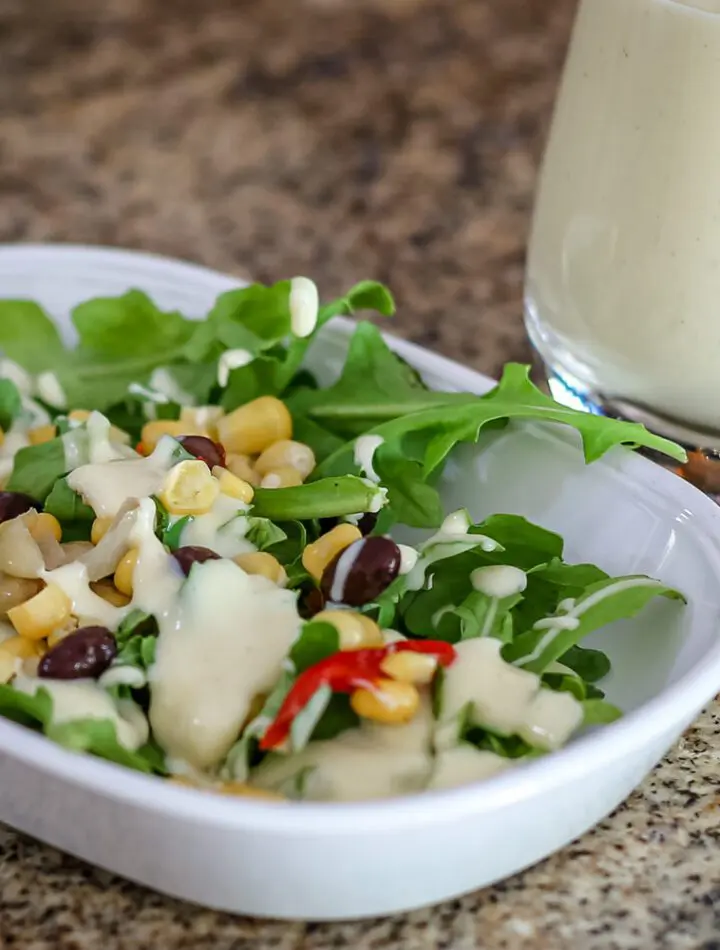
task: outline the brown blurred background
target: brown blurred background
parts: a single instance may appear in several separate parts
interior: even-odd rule
[[[366,276],[387,281],[400,301],[397,332],[495,374],[504,359],[528,357],[521,325],[521,287],[525,241],[535,175],[576,0],[61,0],[1,0],[0,5],[0,241],[72,241],[144,248],[267,280],[303,273],[314,276],[327,296]]]

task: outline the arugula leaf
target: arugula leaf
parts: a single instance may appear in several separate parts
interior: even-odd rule
[[[20,394],[15,384],[10,379],[0,379],[0,428],[6,433],[11,427],[13,422],[21,412],[22,406],[22,402]]]
[[[52,714],[52,698],[46,689],[40,688],[32,695],[15,689],[9,685],[0,685],[0,715],[25,725],[33,727],[42,726],[50,722]]]
[[[178,518],[174,523],[170,524],[169,518],[165,521],[161,522],[160,539],[165,546],[172,552],[182,545],[182,534],[185,528],[194,520],[192,516],[187,515]]]
[[[164,760],[159,759],[157,746],[145,746],[135,751],[131,751],[118,742],[115,726],[111,720],[91,719],[83,719],[48,725],[45,733],[48,738],[73,751],[89,753],[123,766],[148,774],[156,772],[165,773]]]
[[[572,670],[587,683],[592,684],[597,683],[611,672],[611,663],[607,655],[598,650],[586,648],[575,645],[560,657],[559,662]]]
[[[40,686],[32,696],[7,685],[0,685],[0,715],[31,727],[41,727],[48,738],[74,751],[88,752],[113,762],[147,773],[165,771],[157,746],[147,745],[134,752],[127,749],[118,742],[114,723],[110,720],[92,719],[81,719],[70,722],[52,723],[53,702],[49,691]]]
[[[30,300],[0,300],[0,349],[6,357],[16,362],[32,373],[38,373],[55,367],[64,357],[65,351],[58,331],[54,323],[39,305]]]
[[[7,490],[25,493],[41,502],[45,501],[58,479],[67,474],[69,467],[66,460],[64,443],[60,436],[49,441],[20,449],[15,456],[13,470],[6,486]]]
[[[619,708],[602,699],[587,699],[582,702],[584,716],[582,725],[585,727],[596,725],[609,724],[622,718],[623,713]]]
[[[68,485],[66,476],[56,480],[45,501],[45,511],[55,516],[63,525],[63,533],[65,533],[65,524],[71,522],[78,522],[86,524],[89,528],[96,517],[94,510],[83,502],[81,497]]]
[[[154,663],[157,642],[158,626],[154,616],[139,609],[133,609],[121,622],[115,634],[118,651],[115,662],[119,665],[127,665],[146,670]]]
[[[519,636],[503,648],[503,658],[535,673],[542,674],[551,663],[565,654],[589,633],[619,620],[635,616],[655,597],[660,596],[684,602],[683,595],[659,581],[643,576],[629,576],[618,578],[610,578],[589,586],[570,612],[560,610],[557,615],[565,620],[569,618],[579,620],[577,626],[560,626],[550,629],[531,630]]]
[[[184,318],[177,312],[162,312],[146,294],[138,290],[131,290],[121,296],[113,297],[98,297],[80,304],[72,310],[72,320],[78,332],[81,346],[95,355],[104,353],[113,355],[137,356],[145,353],[154,356],[156,363],[165,358],[166,351],[187,342],[198,324]]]
[[[360,322],[351,339],[341,375],[337,382],[329,388],[312,390],[300,390],[289,401],[290,410],[299,417],[310,415],[315,423],[324,425],[339,435],[351,438],[390,418],[445,402],[443,396],[429,391],[420,378],[417,372],[390,349],[375,326],[367,322]],[[457,401],[457,396],[453,395],[450,401]]]
[[[535,757],[540,753],[517,735],[500,736],[479,727],[471,727],[462,735],[462,740],[471,744],[479,749],[492,752],[504,758],[514,759]]]
[[[532,420],[570,425],[580,433],[587,462],[595,461],[615,445],[644,446],[683,461],[686,454],[680,447],[647,431],[643,426],[569,409],[553,401],[533,385],[529,378],[529,367],[516,364],[507,364],[499,384],[486,395],[427,393],[429,407],[398,416],[394,405],[385,406],[387,416],[397,415],[368,430],[384,439],[375,456],[380,467],[385,456],[422,460],[421,478],[424,482],[444,463],[451,450],[460,442],[476,442],[483,428],[512,419]],[[350,442],[324,460],[311,475],[312,480],[359,470],[354,458],[354,443]],[[328,416],[333,410],[328,407],[322,412],[317,408],[308,410],[311,419],[328,427]],[[385,485],[391,493],[395,487],[406,493],[408,485],[396,485],[396,479],[385,479]],[[346,420],[353,411],[352,405],[343,408]],[[361,406],[362,394],[358,393],[355,405]],[[407,479],[409,472],[406,467],[402,472],[403,481]],[[429,522],[433,512],[427,511],[426,516]]]
[[[245,536],[248,541],[254,545],[258,550],[263,551],[286,540],[288,536],[284,530],[269,519],[257,517],[258,518],[248,517],[249,526]]]
[[[356,476],[340,476],[313,482],[294,487],[271,489],[256,488],[254,496],[252,511],[255,516],[277,521],[311,520],[322,517],[334,517],[371,511],[377,508],[379,488]]]
[[[292,338],[287,348],[278,344],[290,335],[289,300],[289,282],[257,290],[260,285],[230,294],[240,294],[252,291],[256,294],[265,292],[267,303],[276,287],[281,290],[273,300],[277,309],[265,328],[254,324],[249,327],[252,334],[245,341],[228,344],[246,349],[255,355],[255,359],[247,365],[231,372],[228,386],[222,398],[222,406],[228,410],[261,395],[282,395],[291,384],[298,372],[310,346],[321,328],[335,316],[353,313],[362,309],[373,309],[389,317],[394,311],[394,302],[388,290],[376,282],[364,281],[354,287],[344,296],[320,308],[316,329],[309,338]],[[206,328],[204,335],[205,352],[212,352],[212,331]],[[239,334],[232,339],[241,340]],[[235,305],[240,298],[234,297]],[[256,341],[261,334],[261,342]]]
[[[337,630],[333,625],[323,622],[310,621],[304,624],[298,637],[290,650],[290,657],[298,674],[302,672],[329,656],[339,651],[339,635]]]

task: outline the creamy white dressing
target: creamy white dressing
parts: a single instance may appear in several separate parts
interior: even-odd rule
[[[185,391],[177,382],[170,371],[164,367],[157,367],[152,373],[149,382],[150,388],[167,396],[170,401],[175,402],[182,406],[192,406],[195,402],[193,395]]]
[[[234,743],[256,695],[270,691],[281,673],[282,663],[301,626],[294,593],[279,588],[265,577],[248,575],[230,560],[217,560],[195,565],[182,591],[163,612],[155,611],[160,626],[155,663],[150,671],[151,699],[150,718],[156,738],[169,754],[202,769],[218,765]]]
[[[503,599],[523,592],[527,586],[527,577],[524,571],[509,565],[490,565],[473,570],[470,577],[473,588],[491,598]]]
[[[114,517],[128,499],[141,499],[157,493],[161,489],[167,473],[173,465],[174,439],[162,438],[152,454],[146,458],[136,457],[81,465],[67,476],[67,482],[99,516]]]
[[[380,478],[374,468],[374,457],[375,453],[384,442],[384,438],[378,435],[369,434],[360,436],[355,440],[353,448],[354,454],[354,463],[360,470],[362,474],[376,484],[380,483]]]
[[[460,743],[455,747],[439,751],[435,757],[433,770],[427,788],[436,790],[455,787],[485,780],[511,767],[513,760],[502,757],[490,751],[478,749],[468,743]]]
[[[112,666],[101,675],[98,680],[98,684],[104,689],[108,689],[115,686],[127,686],[135,689],[139,689],[145,686],[147,682],[147,678],[143,670],[133,666],[127,665],[119,665],[117,666]]]
[[[18,364],[14,361],[8,358],[2,358],[0,361],[0,378],[7,379],[11,381],[17,388],[21,396],[30,397],[33,391],[33,383],[31,375]]]
[[[110,720],[115,726],[118,743],[133,752],[147,741],[149,734],[147,721],[139,708],[133,703],[124,703],[116,705],[111,696],[93,680],[55,680],[17,675],[13,683],[14,688],[29,695],[33,695],[41,688],[46,690],[52,699],[52,722],[56,725],[85,719]]]
[[[346,583],[351,572],[363,549],[363,541],[357,541],[348,546],[341,554],[336,564],[330,591],[330,598],[334,603],[342,603]]]
[[[456,645],[457,659],[445,672],[442,688],[442,720],[446,723],[459,717],[468,706],[472,706],[472,721],[501,735],[519,734],[534,745],[546,749],[554,749],[565,743],[582,721],[582,705],[569,694],[541,689],[540,677],[506,662],[501,657],[502,642],[491,638],[478,638],[464,641]]]
[[[128,392],[133,395],[137,395],[151,403],[161,404],[167,404],[170,400],[166,394],[136,382],[131,382],[128,387]]]
[[[465,509],[460,509],[446,516],[441,525],[438,534],[443,535],[463,535],[467,533],[471,525],[471,522],[468,513]]]
[[[138,552],[137,562],[133,573],[133,595],[130,607],[155,615],[158,621],[171,613],[176,602],[183,582],[183,577],[176,561],[168,553],[154,532],[156,510],[153,500],[147,497],[140,504],[135,515],[135,521],[130,534],[130,543]]]
[[[50,371],[46,371],[38,375],[36,382],[36,389],[37,393],[44,402],[56,409],[65,409],[67,406],[67,398],[63,388],[56,374]]]
[[[398,545],[401,556],[401,561],[399,571],[399,575],[407,575],[416,565],[420,556],[414,548],[406,545],[400,544]]]
[[[111,424],[105,416],[98,412],[92,412],[86,422],[88,452],[90,464],[99,464],[125,458],[129,455],[135,456],[135,452],[127,446],[122,446],[111,441]]]
[[[217,369],[217,380],[219,385],[224,388],[228,384],[230,372],[235,369],[243,367],[250,364],[254,359],[254,355],[246,349],[237,348],[224,351],[219,358]]]
[[[538,620],[533,626],[536,631],[547,630],[546,634],[540,639],[531,653],[514,661],[520,665],[524,665],[540,657],[545,649],[561,631],[576,630],[580,626],[582,614],[605,599],[625,590],[641,587],[663,587],[662,583],[653,579],[644,577],[637,577],[617,581],[599,590],[579,602],[572,598],[565,599],[558,604],[556,615]]]
[[[432,772],[433,762],[431,750],[433,717],[427,700],[414,719],[406,725],[384,726],[364,721],[359,728],[349,730],[331,740],[311,743],[301,752],[287,757],[273,756],[251,775],[251,784],[268,789],[280,789],[308,769],[304,782],[304,799],[341,802],[380,799],[420,791],[425,788]]]
[[[313,280],[303,276],[299,276],[292,279],[290,285],[289,306],[291,321],[291,330],[293,335],[302,338],[306,337],[312,334],[316,327],[319,313],[319,298],[318,289]]]
[[[65,465],[68,470],[74,469],[88,463],[88,438],[86,429],[82,423],[78,423],[77,425],[73,426],[61,436],[64,453]]]
[[[212,509],[206,514],[192,518],[182,530],[181,543],[186,545],[207,547],[223,557],[232,558],[240,554],[255,551],[256,547],[244,537],[249,527],[248,519],[242,516],[249,510],[249,505],[221,493],[214,503]]]
[[[42,571],[39,576],[49,584],[53,584],[62,589],[72,603],[71,613],[82,621],[82,625],[97,623],[114,631],[129,608],[118,608],[103,599],[90,588],[87,566],[81,561],[75,561],[50,571]]]
[[[5,435],[0,450],[0,482],[4,481],[11,473],[14,465],[15,456],[21,449],[30,445],[26,430],[20,427],[15,423]]]

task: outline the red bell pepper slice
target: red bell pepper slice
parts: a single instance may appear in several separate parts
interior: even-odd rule
[[[302,710],[321,686],[327,685],[335,693],[350,693],[357,689],[373,689],[383,677],[382,663],[387,657],[397,652],[415,652],[434,656],[441,667],[449,666],[455,659],[457,654],[453,646],[445,641],[424,640],[420,641],[399,641],[383,647],[336,653],[322,660],[299,675],[286,697],[275,719],[267,729],[260,742],[260,749],[266,751],[274,749],[283,744],[289,735],[293,720]]]

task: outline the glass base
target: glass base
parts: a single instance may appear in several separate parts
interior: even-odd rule
[[[703,491],[714,496],[720,501],[720,435],[696,429],[678,421],[664,417],[645,408],[623,400],[605,397],[601,394],[590,389],[575,376],[548,365],[535,349],[535,358],[533,372],[534,380],[558,402],[570,408],[604,416],[643,424],[652,432],[681,444],[688,452],[688,462],[680,466],[660,454],[645,450],[643,454],[668,467]]]

